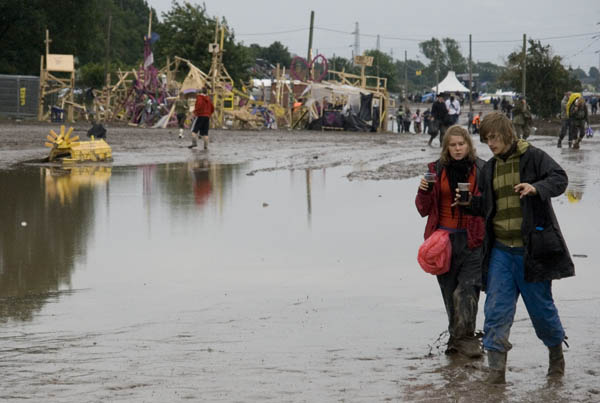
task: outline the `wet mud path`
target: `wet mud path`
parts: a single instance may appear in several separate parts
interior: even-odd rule
[[[554,148],[554,137],[533,137],[532,143],[547,150],[566,169],[570,179],[568,193],[553,200],[558,218],[576,264],[577,277],[554,282],[554,296],[572,348],[566,350],[567,374],[560,384],[546,383],[547,350],[535,336],[523,304],[519,303],[512,331],[506,387],[488,387],[480,381],[486,376],[485,361],[443,355],[446,316],[436,280],[420,270],[415,259],[425,223],[413,207],[418,177],[440,150],[425,145],[428,136],[293,132],[216,132],[209,151],[189,151],[174,131],[109,128],[107,135],[115,156],[114,164],[68,168],[18,162],[44,157],[43,141],[50,125],[0,125],[0,223],[3,229],[0,239],[0,401],[214,401],[329,401],[594,402],[600,400],[600,346],[597,340],[600,302],[597,245],[600,233],[596,222],[600,205],[600,139],[585,141],[579,151]],[[482,294],[477,325],[482,328]],[[490,152],[476,142],[484,159]]]

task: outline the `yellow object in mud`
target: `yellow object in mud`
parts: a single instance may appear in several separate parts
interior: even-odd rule
[[[574,191],[569,189],[566,193],[568,200],[571,203],[576,203],[580,201],[582,197],[583,193],[584,192],[578,191]]]
[[[102,139],[97,140],[92,136],[90,141],[80,141],[78,136],[71,137],[72,128],[65,132],[65,126],[61,124],[61,131],[57,134],[52,129],[47,137],[46,146],[51,148],[48,158],[49,162],[62,159],[63,163],[69,163],[91,161],[108,161],[112,160],[112,148]]]

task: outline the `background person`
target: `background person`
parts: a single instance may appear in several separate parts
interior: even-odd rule
[[[529,137],[531,128],[532,116],[530,110],[524,97],[520,96],[513,110],[513,123],[516,133],[517,138],[527,139]]]
[[[447,128],[445,121],[446,122],[448,118],[448,111],[445,103],[443,94],[438,94],[436,101],[432,105],[431,112],[431,116],[434,121],[430,121],[430,125],[435,125],[435,130],[433,130],[430,138],[427,145],[431,146],[433,140],[439,133],[440,147],[442,147],[443,137]]]
[[[214,111],[214,107],[212,101],[208,96],[205,87],[200,90],[200,92],[196,98],[194,113],[196,117],[192,127],[192,144],[187,148],[193,148],[197,146],[197,136],[202,136],[205,151],[208,147],[209,138],[208,134],[210,123],[210,117]]]
[[[569,133],[569,149],[572,145],[572,142],[570,138],[569,118],[567,111],[567,104],[571,94],[570,90],[564,94],[563,100],[562,98],[561,103],[561,110],[560,114],[561,122],[561,127],[558,140],[557,147],[560,148],[562,147],[562,141],[567,133]]]
[[[479,194],[476,184],[483,161],[477,157],[471,138],[466,129],[455,125],[449,128],[444,137],[440,159],[427,165],[429,172],[435,172],[438,178],[432,190],[428,191],[428,184],[423,177],[420,183],[415,203],[420,216],[428,217],[425,229],[425,239],[432,235],[439,227],[449,232],[452,249],[450,272],[437,276],[448,318],[448,329],[450,336],[446,350],[447,354],[458,352],[468,357],[474,358],[483,356],[479,340],[475,336],[477,310],[482,279],[481,270],[481,248],[484,230],[482,218],[463,214],[462,209],[452,205],[454,200],[454,190],[459,182],[470,183],[472,194]]]

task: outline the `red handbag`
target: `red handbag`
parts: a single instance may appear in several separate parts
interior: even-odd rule
[[[426,272],[435,275],[440,275],[450,271],[452,248],[448,231],[441,229],[437,229],[431,236],[427,238],[419,248],[417,259],[422,269]]]

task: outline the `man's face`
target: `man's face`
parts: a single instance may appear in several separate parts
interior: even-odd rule
[[[494,155],[500,155],[506,153],[510,148],[512,144],[505,144],[500,135],[496,132],[492,132],[487,135],[487,144],[490,149]]]

